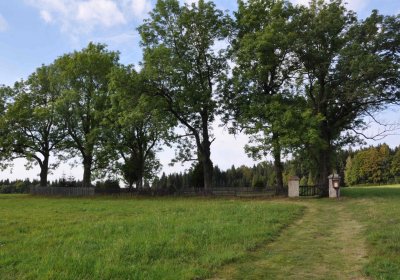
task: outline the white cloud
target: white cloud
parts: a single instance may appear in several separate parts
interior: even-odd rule
[[[83,34],[87,34],[98,28],[109,28],[121,25],[127,24],[129,20],[136,19],[142,20],[152,8],[151,0],[24,0],[30,5],[38,9],[42,20],[48,23],[59,25],[61,30],[73,37],[77,37]]]
[[[125,17],[118,7],[113,1],[109,0],[89,0],[91,1],[79,2],[77,4],[77,13],[76,17],[77,21],[85,23],[90,26],[99,25],[107,27],[112,27],[112,26],[126,23]]]
[[[344,0],[345,5],[346,3],[347,8],[356,12],[360,12],[365,8],[367,7],[370,1],[371,0]],[[292,3],[297,4],[308,5],[310,1],[311,0],[291,0]],[[327,0],[326,2],[328,2]]]
[[[41,10],[40,12],[40,16],[46,23],[50,23],[53,22],[53,18],[51,14],[46,10]]]
[[[3,32],[7,30],[8,28],[8,24],[5,18],[0,14],[0,32]]]
[[[131,11],[133,14],[135,16],[139,18],[144,18],[147,13],[151,10],[152,6],[151,2],[148,0],[128,0],[126,6],[128,7],[130,6]]]

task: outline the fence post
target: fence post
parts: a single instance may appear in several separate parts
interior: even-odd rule
[[[291,197],[299,197],[300,193],[299,192],[299,186],[300,178],[296,176],[293,176],[289,178],[288,185],[288,196]]]

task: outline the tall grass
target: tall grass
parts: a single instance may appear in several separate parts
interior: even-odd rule
[[[366,228],[365,232],[368,245],[369,257],[369,261],[365,268],[365,273],[373,279],[400,279],[400,185],[395,186],[351,188],[344,190],[344,195],[348,197],[357,198],[349,204],[349,210],[355,213],[355,217],[364,223]]]
[[[259,201],[243,201],[224,199],[211,200],[199,199],[144,199],[140,200],[112,199],[67,199],[33,198],[29,196],[3,195],[0,199],[0,279],[184,279],[205,278],[211,276],[221,265],[245,257],[246,251],[256,248],[260,243],[273,240],[283,228],[292,222],[303,211],[301,206]]]

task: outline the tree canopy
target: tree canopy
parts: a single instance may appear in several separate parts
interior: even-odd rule
[[[247,149],[252,153],[266,150],[274,156],[277,173],[277,185],[281,185],[282,180],[280,159],[282,150],[289,150],[293,155],[298,153],[310,163],[310,167],[317,178],[318,184],[327,189],[327,177],[333,170],[335,153],[345,146],[359,141],[360,131],[366,128],[365,117],[373,115],[390,104],[399,104],[399,51],[398,47],[399,33],[395,31],[399,24],[399,16],[383,16],[374,11],[364,20],[357,19],[355,13],[346,9],[342,1],[336,0],[328,2],[312,0],[309,6],[298,5],[293,7],[288,1],[250,1],[239,1],[239,9],[236,15],[236,31],[232,47],[233,58],[236,63],[231,80],[226,86],[226,98],[235,113],[234,128],[238,127],[252,135],[256,145]]]
[[[381,183],[399,177],[399,153],[384,145],[354,154],[350,151],[343,151],[350,145],[360,144],[365,136],[363,132],[369,125],[367,118],[379,123],[375,115],[390,106],[400,106],[400,15],[384,16],[374,9],[366,19],[361,19],[340,0],[311,0],[309,5],[294,5],[284,0],[238,0],[238,10],[232,14],[219,10],[212,1],[200,0],[192,4],[183,4],[178,0],[159,0],[139,29],[144,60],[137,67],[121,64],[118,51],[112,51],[102,44],[91,43],[81,50],[62,55],[51,64],[41,66],[25,80],[17,81],[14,86],[0,86],[0,159],[2,168],[16,158],[22,157],[28,160],[28,167],[36,162],[40,167],[41,185],[46,185],[48,173],[59,161],[74,158],[82,161],[84,171],[83,186],[91,186],[94,177],[120,177],[131,187],[141,188],[150,184],[161,168],[157,154],[166,144],[175,147],[176,157],[173,162],[194,161],[188,182],[207,190],[214,185],[240,182],[250,186],[276,186],[276,193],[283,193],[287,178],[291,175],[301,175],[303,183],[319,185],[327,192],[327,179],[329,174],[335,171],[345,172],[349,184],[364,182]],[[234,179],[237,170],[233,168],[225,173],[212,165],[211,148],[215,137],[212,129],[219,117],[232,133],[245,132],[251,139],[244,148],[248,155],[256,159],[272,156],[274,173],[267,175],[257,167],[251,169],[241,168],[240,180]],[[178,175],[159,180],[178,180]],[[270,173],[271,164],[266,167]]]
[[[144,70],[158,90],[157,95],[163,97],[166,102],[166,110],[173,115],[185,131],[185,135],[189,137],[190,141],[194,141],[196,154],[191,156],[191,146],[193,142],[187,142],[182,147],[180,155],[186,160],[195,158],[203,165],[204,183],[204,188],[210,188],[212,183],[212,175],[213,165],[211,159],[211,145],[213,141],[211,133],[211,126],[215,118],[217,103],[215,99],[215,90],[219,75],[228,69],[226,54],[221,50],[217,50],[217,44],[224,41],[229,36],[230,18],[221,11],[216,8],[214,3],[201,0],[196,4],[181,6],[178,0],[158,0],[155,8],[150,14],[150,18],[138,29],[142,37],[142,43],[144,54]]]
[[[58,111],[64,122],[63,124],[68,135],[64,142],[63,149],[68,155],[73,156],[78,152],[79,156],[81,157],[84,169],[83,182],[84,186],[90,186],[92,178],[92,171],[96,169],[101,160],[98,156],[102,154],[98,151],[102,149],[100,142],[100,130],[105,110],[109,107],[110,101],[109,87],[110,79],[110,74],[115,66],[117,66],[119,58],[119,53],[108,51],[104,45],[90,43],[87,48],[63,56],[57,59],[54,63],[61,73],[63,88],[62,95],[58,102]]]
[[[332,170],[332,156],[336,149],[356,141],[360,130],[365,128],[364,118],[384,108],[389,104],[398,104],[400,95],[399,86],[399,50],[398,46],[399,32],[392,32],[399,23],[399,17],[379,15],[377,11],[373,11],[371,15],[364,20],[358,20],[354,12],[346,10],[342,1],[337,0],[327,3],[320,1],[312,1],[309,7],[300,6],[300,14],[292,19],[299,27],[297,31],[299,36],[295,42],[295,52],[302,66],[298,79],[299,87],[298,94],[306,97],[307,107],[311,109],[314,115],[320,115],[322,119],[318,128],[320,144],[304,142],[304,146],[309,150],[309,160],[315,163],[319,184],[326,185],[327,177]]]
[[[23,158],[27,159],[29,163],[37,163],[40,167],[40,185],[46,186],[49,169],[56,167],[56,163],[50,166],[50,155],[58,146],[65,137],[65,133],[61,125],[59,116],[56,112],[56,103],[61,93],[61,87],[56,69],[52,66],[42,66],[25,81],[17,82],[12,89],[13,91],[13,101],[8,107],[3,119],[4,124],[7,128],[7,134],[3,138],[3,147],[9,151],[12,155],[7,159]]]
[[[152,179],[160,168],[160,163],[156,156],[156,152],[160,150],[160,144],[166,141],[171,124],[169,118],[162,114],[160,100],[152,96],[154,90],[149,84],[142,73],[137,73],[132,66],[120,66],[113,69],[110,77],[111,81],[110,83],[111,105],[106,112],[102,126],[103,153],[105,153],[106,163],[110,165],[112,171],[114,167],[127,183],[130,188],[135,184],[137,188],[143,187],[143,179],[148,180]],[[110,154],[113,161],[110,160]]]

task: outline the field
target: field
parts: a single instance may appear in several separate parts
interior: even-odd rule
[[[11,279],[185,279],[210,277],[224,264],[243,258],[247,252],[266,242],[270,242],[297,217],[301,216],[303,207],[296,205],[289,205],[260,201],[250,201],[190,199],[58,199],[32,198],[28,196],[6,196],[0,196],[0,280]]]
[[[189,198],[138,199],[106,198],[82,199],[40,198],[21,195],[0,195],[0,279],[400,279],[400,186],[351,188],[343,190],[343,197],[340,201],[325,199],[291,199],[249,200]]]

